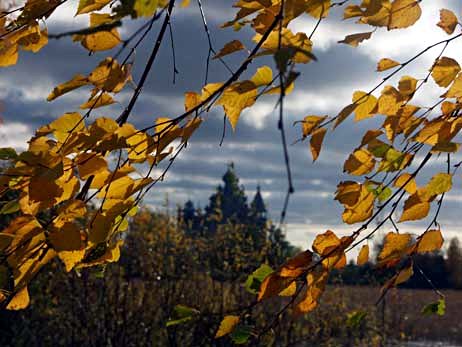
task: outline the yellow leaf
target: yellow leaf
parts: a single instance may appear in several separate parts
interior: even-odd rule
[[[276,273],[272,273],[264,279],[260,287],[258,295],[258,301],[278,295],[282,291],[289,286],[289,284],[293,281],[293,277],[283,277]]]
[[[412,238],[410,234],[406,233],[405,234],[401,234],[390,232],[384,237],[384,244],[382,249],[378,256],[379,262],[383,263],[387,263],[394,260],[399,260],[408,250],[410,246]]]
[[[430,203],[425,199],[424,199],[416,192],[407,199],[404,204],[403,211],[402,215],[399,221],[401,222],[406,221],[419,220],[424,218],[428,215],[430,208]]]
[[[405,282],[411,278],[413,274],[413,267],[412,260],[406,267],[402,269],[394,276],[389,280],[386,282],[381,291],[383,293],[390,288],[394,287]]]
[[[79,171],[79,175],[82,180],[87,180],[90,176],[95,175],[106,169],[107,169],[107,162],[101,154],[93,153],[82,153],[75,159],[75,163],[76,163]]]
[[[312,155],[313,161],[316,161],[320,153],[322,144],[327,130],[326,128],[322,128],[315,130],[312,135],[310,141],[310,147]]]
[[[259,68],[258,67],[257,71],[251,79],[251,80],[257,87],[269,85],[272,82],[273,78],[273,74],[271,69],[267,66],[263,66]]]
[[[342,109],[338,115],[336,117],[336,121],[333,127],[334,129],[340,124],[356,109],[357,105],[353,103],[353,104],[348,105]]]
[[[234,40],[232,41],[227,43],[212,59],[218,59],[238,51],[246,49],[245,48],[245,46],[238,40]]]
[[[226,115],[232,126],[233,130],[235,130],[238,121],[242,110],[253,105],[257,96],[257,89],[254,83],[250,81],[245,81],[241,82],[237,82],[233,84],[224,91],[217,103],[218,104],[223,106]]]
[[[236,326],[239,322],[239,316],[232,315],[228,315],[223,318],[223,319],[220,324],[219,328],[215,335],[215,338],[219,338],[229,334],[234,330]]]
[[[182,141],[185,142],[189,140],[189,139],[196,130],[201,124],[203,120],[202,119],[202,118],[197,117],[192,119],[182,128],[183,135],[182,133]]]
[[[416,251],[419,253],[433,252],[434,251],[440,250],[443,244],[444,240],[440,230],[428,230],[419,238],[416,247]]]
[[[314,241],[313,242],[312,247],[314,251],[321,255],[324,255],[331,251],[340,245],[340,240],[331,230],[327,230],[325,233],[317,235]]]
[[[0,67],[4,67],[11,66],[16,64],[18,60],[18,46],[16,43],[12,43],[5,41],[0,41]]]
[[[282,277],[290,277],[294,278],[300,275],[311,265],[312,257],[312,252],[308,250],[302,252],[291,258],[282,266],[278,273]]]
[[[417,185],[414,178],[408,173],[402,173],[394,182],[394,186],[399,188],[403,187],[404,190],[410,194],[413,194],[417,192]]]
[[[114,58],[108,57],[99,63],[97,67],[90,73],[88,77],[88,81],[94,85],[98,89],[109,92],[117,93],[121,91],[127,82],[127,81],[131,79],[130,70],[130,65],[125,65],[121,66]]]
[[[354,175],[358,176],[366,174],[370,172],[374,169],[375,165],[375,159],[371,153],[366,149],[362,148],[355,151],[351,154],[344,164],[344,171]]]
[[[357,265],[360,266],[364,265],[365,264],[369,261],[369,246],[366,244],[365,246],[364,244],[359,252],[357,259]]]
[[[120,199],[122,200],[128,198],[131,194],[134,184],[134,180],[128,176],[123,176],[107,183],[106,188],[103,188],[98,195],[99,198],[116,199]],[[106,192],[107,189],[107,194]]]
[[[316,19],[323,18],[327,17],[331,6],[331,1],[329,0],[311,0],[304,4],[305,10],[305,12],[309,14]]]
[[[182,0],[180,7],[183,8],[185,8],[189,6],[190,4],[190,0]]]
[[[302,133],[304,138],[312,134],[313,130],[315,130],[319,124],[320,124],[328,117],[326,116],[321,116],[309,115],[304,118],[302,122],[301,120],[302,126]]]
[[[112,97],[110,94],[103,92],[105,93],[98,94],[91,97],[84,104],[80,105],[80,109],[94,109],[116,103],[116,102]]]
[[[109,50],[115,47],[122,42],[118,31],[115,27],[114,29],[100,31],[90,34],[83,35],[83,37],[77,37],[74,39],[81,41],[82,46],[91,52],[96,51],[100,51]],[[90,13],[90,27],[96,27],[100,25],[106,24],[112,21],[112,20],[109,14],[104,14]]]
[[[412,97],[412,96],[415,92],[417,84],[417,80],[414,78],[410,76],[404,76],[400,79],[398,88],[400,93],[400,94],[408,98]]]
[[[440,12],[440,20],[437,25],[438,26],[445,31],[449,35],[453,34],[454,31],[458,23],[458,21],[457,17],[452,11],[445,9],[441,9]]]
[[[363,11],[360,6],[356,5],[348,5],[345,9],[343,15],[343,19],[347,19],[357,17],[359,17],[363,15]]]
[[[350,45],[354,47],[358,47],[359,43],[360,43],[371,38],[373,32],[362,32],[364,33],[360,33],[348,35],[342,40],[337,42],[340,43],[344,43]]]
[[[444,173],[439,173],[435,175],[434,175],[428,184],[427,183],[426,190],[427,192],[430,196],[442,194],[448,192],[452,187],[452,175]]]
[[[458,98],[462,97],[462,73],[459,73],[448,90],[444,95],[443,93],[443,97],[450,98]]]
[[[353,95],[352,101],[356,105],[355,112],[355,120],[358,121],[371,117],[377,112],[377,99],[372,95],[368,95],[367,93],[360,91],[356,91]]]
[[[69,136],[73,132],[77,132],[81,131],[85,129],[85,125],[84,120],[79,113],[66,113],[48,125],[47,127],[52,130],[55,137],[60,143],[64,143]]]
[[[78,9],[76,15],[78,15],[91,12],[100,10],[112,1],[110,0],[80,0],[79,3]]]
[[[16,42],[22,50],[29,51],[36,53],[41,50],[44,46],[48,44],[48,34],[46,29],[40,30],[39,24],[34,24],[36,25],[29,26],[26,31],[24,31],[20,38]]]
[[[85,249],[81,250],[73,251],[64,251],[58,252],[58,256],[60,259],[64,264],[66,271],[69,272],[78,264],[82,261],[85,255]]]
[[[81,231],[79,226],[71,222],[66,222],[58,228],[54,227],[50,230],[49,235],[49,240],[54,250],[58,252],[65,251],[73,251],[80,250],[82,246],[82,236]]]
[[[25,308],[29,305],[30,301],[29,295],[27,287],[23,287],[18,293],[17,292],[11,301],[9,303],[6,308],[8,310],[20,310]]]
[[[295,294],[297,290],[297,286],[295,281],[293,281],[288,287],[279,293],[279,296],[285,297],[289,297],[294,295]]]
[[[369,191],[365,185],[360,185],[360,194],[358,198],[357,203],[353,205],[345,205],[345,209],[342,215],[343,221],[348,224],[352,224],[365,221],[372,216],[375,198],[375,195],[370,191]]]
[[[422,12],[419,4],[420,0],[396,0],[391,4],[390,17],[388,25],[388,30],[406,28],[412,25],[419,20]]]
[[[68,92],[89,84],[88,80],[85,76],[81,75],[75,75],[72,79],[64,83],[59,85],[53,89],[53,90],[48,96],[46,100],[51,101],[64,94]]]
[[[318,302],[325,289],[326,284],[329,276],[329,272],[324,268],[320,270],[317,269],[311,272],[307,276],[307,290],[305,298],[297,304],[296,309],[297,313],[306,313],[312,311],[318,304]]]
[[[454,80],[458,74],[461,70],[461,68],[457,61],[451,58],[447,57],[442,57],[436,61],[434,65],[431,73],[434,80],[439,86],[444,87],[448,87]]]
[[[194,92],[186,92],[185,95],[185,103],[184,101],[185,108],[186,113],[192,109],[193,109],[201,103],[201,96],[198,94]]]
[[[377,71],[381,72],[397,66],[401,65],[401,64],[391,59],[387,58],[384,58],[380,60],[377,65]]]
[[[151,136],[147,135],[148,134],[141,132],[143,133],[137,133],[129,137],[126,141],[130,147],[128,153],[128,158],[133,162],[141,162],[145,161],[148,155],[153,152],[156,148],[154,141]]]
[[[351,207],[357,204],[359,198],[361,193],[361,186],[359,183],[351,181],[346,181],[338,184],[336,193],[335,200],[337,200],[341,203],[346,206],[350,206]]]
[[[391,86],[385,86],[381,93],[381,95],[378,100],[378,113],[389,116],[393,116],[397,114],[400,109],[402,104],[404,100],[403,100],[401,95],[398,90]]]

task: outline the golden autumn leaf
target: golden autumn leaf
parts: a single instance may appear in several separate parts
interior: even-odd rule
[[[255,74],[252,76],[251,81],[252,82],[258,87],[269,85],[273,80],[273,74],[271,68],[267,66],[263,66],[259,68],[258,68]]]
[[[285,289],[279,293],[279,296],[285,297],[289,297],[294,295],[295,294],[297,290],[297,286],[295,281],[294,281]]]
[[[410,260],[409,264],[402,269],[394,276],[391,279],[386,282],[382,288],[382,294],[386,292],[386,290],[387,290],[400,284],[404,283],[410,279],[412,277],[413,273],[413,264]]]
[[[448,87],[454,80],[458,74],[461,70],[461,68],[457,61],[451,58],[447,57],[442,57],[436,61],[432,69],[431,74],[434,80],[439,86],[444,87]]]
[[[245,47],[240,40],[234,40],[225,44],[224,47],[211,59],[218,59],[230,54],[240,51],[245,49]]]
[[[410,194],[412,194],[416,193],[417,189],[417,185],[414,178],[408,173],[404,173],[399,176],[399,178],[398,176],[394,182],[394,186],[399,188],[403,187],[404,190]]]
[[[351,181],[345,181],[338,184],[335,199],[346,206],[352,206],[356,205],[358,201],[361,194],[361,187],[362,187],[359,183]]]
[[[390,17],[388,25],[388,30],[406,28],[416,23],[419,19],[421,15],[422,11],[419,4],[420,0],[394,0],[391,5],[390,13]]]
[[[388,263],[388,262],[401,259],[402,256],[406,254],[410,247],[412,238],[410,234],[406,233],[401,234],[390,232],[384,237],[384,244],[382,249],[377,258],[380,263]]]
[[[101,107],[110,105],[116,103],[116,102],[112,97],[110,94],[104,92],[93,96],[80,106],[80,109],[95,109]]]
[[[325,289],[327,281],[329,276],[329,272],[324,268],[320,269],[316,269],[307,275],[307,289],[305,297],[297,304],[296,308],[296,312],[301,313],[307,313],[313,310],[318,304],[319,300]]]
[[[384,58],[380,60],[377,65],[377,71],[381,72],[397,66],[401,65],[400,63],[388,58]]]
[[[407,98],[410,98],[415,92],[417,84],[417,80],[414,78],[410,76],[404,76],[400,79],[398,89],[401,95]]]
[[[194,92],[186,92],[185,95],[185,102],[184,100],[185,111],[187,112],[193,109],[201,103],[201,95],[198,94]]]
[[[453,81],[452,84],[445,94],[443,94],[443,97],[450,98],[458,98],[462,97],[462,73],[459,73]]]
[[[293,277],[283,277],[276,273],[272,273],[264,279],[260,287],[258,295],[258,301],[260,301],[278,295],[288,287],[293,280]]]
[[[304,138],[312,134],[312,132],[328,117],[326,116],[320,116],[311,115],[304,117],[305,118],[301,121],[302,127],[302,134]]]
[[[304,8],[306,13],[310,14],[313,17],[317,19],[320,18],[324,18],[328,16],[329,10],[331,6],[331,0],[312,0],[308,2],[303,4],[303,8]]]
[[[51,101],[62,95],[63,95],[82,86],[88,85],[89,83],[88,79],[84,76],[80,74],[76,75],[70,80],[66,82],[55,87],[52,92],[48,95],[47,100]]]
[[[355,112],[355,120],[358,121],[371,117],[377,112],[377,99],[373,95],[369,95],[362,91],[356,91],[353,95],[352,102],[356,105]]]
[[[430,209],[430,203],[419,194],[416,192],[410,196],[404,203],[403,212],[399,221],[400,222],[418,220],[425,218],[428,214]]]
[[[378,100],[378,113],[389,116],[397,115],[404,101],[400,92],[391,86],[385,86],[381,93],[381,95]]]
[[[336,120],[333,127],[334,129],[344,121],[347,117],[351,115],[352,112],[356,109],[357,105],[353,103],[346,106],[342,109],[336,117]]]
[[[458,23],[458,19],[456,15],[451,11],[447,9],[441,9],[440,12],[440,20],[437,24],[437,26],[444,30],[447,34],[452,35]]]
[[[442,234],[440,230],[429,230],[422,234],[419,238],[416,245],[416,251],[419,253],[423,253],[436,251],[441,249],[444,241]]]
[[[426,191],[430,196],[442,194],[448,192],[452,187],[452,176],[451,174],[443,173],[439,173],[435,175],[434,175],[429,182],[426,187]]]
[[[364,33],[360,33],[348,35],[342,40],[337,42],[340,43],[344,43],[354,47],[358,47],[359,44],[365,40],[366,40],[370,39],[373,33],[374,32],[362,32]]]
[[[15,295],[9,303],[6,308],[8,310],[20,310],[25,308],[29,305],[30,301],[29,293],[27,287],[25,287],[21,289]]]
[[[215,338],[219,338],[229,334],[233,331],[239,322],[240,319],[239,316],[231,315],[226,315],[221,322],[217,332],[216,331]]]
[[[319,156],[324,138],[325,134],[326,134],[327,130],[326,128],[321,128],[314,131],[311,136],[310,143],[310,147],[312,155],[313,161],[313,162],[316,161]]]
[[[284,264],[282,266],[278,273],[281,277],[296,277],[300,275],[311,265],[313,253],[308,250],[302,252],[291,258]]]
[[[95,175],[108,168],[106,160],[101,154],[88,152],[81,154],[75,158],[75,162],[79,171],[79,175],[82,180],[87,180],[90,176]]]
[[[100,10],[112,1],[110,0],[80,0],[79,3],[78,9],[76,15],[78,15],[91,12]]]
[[[374,192],[369,191],[365,185],[360,185],[360,194],[358,198],[357,203],[353,205],[345,205],[345,209],[342,215],[343,221],[348,224],[352,224],[364,221],[372,216],[375,198]]]
[[[363,245],[359,252],[357,259],[357,265],[360,266],[361,266],[365,264],[369,261],[369,247],[366,243],[366,245]]]
[[[98,31],[94,33],[76,36],[73,38],[77,41],[80,41],[83,47],[90,51],[102,51],[109,50],[117,46],[122,42],[117,28],[114,28],[110,30],[104,30]],[[90,13],[90,27],[97,27],[106,24],[111,23],[113,20],[109,14]]]
[[[58,252],[58,257],[63,263],[65,267],[66,272],[70,272],[73,268],[83,260],[85,255],[85,249],[81,250],[71,251],[64,251]]]
[[[344,163],[344,171],[350,174],[358,176],[366,174],[370,172],[374,169],[376,161],[375,161],[374,157],[370,151],[366,149],[362,148],[361,149],[355,150]]]
[[[220,98],[217,102],[218,105],[222,105],[224,109],[226,115],[232,127],[235,131],[241,112],[245,109],[253,105],[257,96],[257,89],[254,83],[250,81],[245,81],[241,82],[237,82],[233,84],[224,91]]]

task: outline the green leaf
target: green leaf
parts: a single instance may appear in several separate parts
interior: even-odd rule
[[[422,314],[426,315],[430,315],[435,314],[441,316],[445,315],[445,309],[446,307],[445,302],[445,298],[441,299],[436,302],[431,303],[425,306],[422,310]]]
[[[367,314],[367,312],[361,311],[353,311],[347,314],[347,319],[346,323],[348,327],[353,328],[358,328],[362,321],[366,318]]]
[[[258,294],[261,284],[266,277],[273,272],[273,269],[269,266],[265,264],[262,264],[262,265],[251,274],[250,274],[246,280],[244,285],[246,290],[250,293],[253,294]]]
[[[392,194],[392,190],[388,187],[387,187],[384,189],[380,187],[376,190],[378,200],[381,202],[383,202],[387,200]]]
[[[173,317],[166,322],[166,326],[168,327],[176,325],[185,323],[193,319],[195,315],[199,313],[199,311],[195,309],[182,305],[176,305],[174,308]]]
[[[235,344],[243,344],[247,343],[248,340],[251,335],[252,330],[250,327],[246,326],[238,325],[231,334],[230,336],[232,340]]]
[[[14,149],[10,147],[5,147],[7,148],[0,148],[0,160],[7,160],[16,159],[18,155]]]
[[[18,202],[16,201],[10,201],[6,203],[5,203],[1,209],[0,212],[0,214],[9,214],[14,213],[20,210],[20,206]]]

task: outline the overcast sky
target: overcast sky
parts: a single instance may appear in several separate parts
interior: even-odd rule
[[[375,71],[377,60],[386,57],[402,62],[427,46],[448,36],[436,26],[440,8],[449,8],[460,16],[462,9],[461,2],[456,0],[422,1],[423,14],[419,22],[410,29],[388,32],[382,28],[357,48],[336,43],[346,35],[372,30],[366,26],[360,26],[350,21],[341,21],[341,9],[334,10],[331,17],[322,22],[314,37],[314,53],[319,61],[297,68],[303,74],[297,81],[295,92],[287,97],[285,112],[288,139],[291,144],[300,136],[300,129],[291,124],[307,115],[335,115],[350,102],[354,90],[369,90],[378,83],[383,76]],[[219,148],[223,121],[222,109],[217,107],[206,118],[206,122],[194,135],[187,149],[175,163],[164,182],[154,188],[144,203],[158,207],[168,194],[172,206],[189,198],[202,208],[220,180],[228,162],[233,161],[242,183],[251,198],[259,183],[272,218],[278,221],[287,185],[280,135],[277,130],[277,112],[274,112],[275,98],[267,97],[259,100],[255,106],[242,114],[235,133],[228,129],[224,144]],[[45,99],[54,86],[67,80],[77,73],[87,73],[109,54],[103,52],[91,56],[78,44],[68,39],[52,40],[38,55],[21,51],[19,65],[2,70],[0,76],[0,99],[4,104],[2,116],[4,122],[0,127],[0,138],[3,146],[23,148],[36,127],[52,121],[65,112],[75,110],[90,95],[87,88],[69,94],[49,104]],[[314,235],[329,229],[342,234],[355,228],[341,224],[342,207],[332,199],[337,183],[347,178],[342,172],[343,162],[358,144],[365,129],[380,124],[382,120],[370,120],[358,123],[348,120],[334,133],[328,133],[319,160],[313,165],[307,143],[299,143],[289,147],[295,190],[290,202],[286,228],[289,239],[302,247],[310,246]],[[172,21],[178,68],[177,83],[172,85],[172,61],[169,40],[165,41],[145,89],[129,120],[138,126],[144,126],[152,123],[158,116],[175,116],[183,111],[183,92],[190,90],[199,92],[203,84],[208,46],[197,6],[193,0],[189,9],[175,9]],[[232,1],[202,0],[216,50],[238,35],[247,47],[252,47],[250,31],[235,32],[231,29],[220,29],[219,25],[233,17],[236,11],[230,8]],[[447,239],[457,234],[460,225],[458,221],[461,205],[461,175],[454,180],[455,189],[446,199],[440,220]],[[49,33],[55,33],[86,27],[88,20],[86,16],[73,17],[78,2],[71,0],[59,9],[48,23]],[[440,49],[435,47],[402,72],[423,79]],[[131,90],[127,89],[116,97],[120,104],[94,111],[93,116],[117,117],[131,96]],[[144,45],[137,50],[135,59],[134,80],[138,80],[149,50],[157,33],[155,29]],[[442,92],[434,83],[428,83],[415,98],[423,106],[432,106]],[[230,76],[219,62],[212,61],[209,82],[220,82]],[[292,31],[310,33],[316,22],[305,16],[291,24]],[[444,55],[458,59],[461,55],[462,43],[457,41],[449,46]],[[121,28],[122,37],[126,37],[144,22],[136,21]],[[423,223],[410,223],[403,227],[403,231],[420,231]],[[430,163],[434,174],[445,167],[442,159]],[[226,58],[231,67],[237,67],[243,55],[237,53],[235,58]],[[247,76],[253,74],[262,59],[250,66]],[[419,183],[425,184],[428,174]]]

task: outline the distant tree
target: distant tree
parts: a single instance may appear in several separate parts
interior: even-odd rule
[[[462,289],[462,250],[458,238],[455,237],[451,239],[450,244],[447,251],[447,258],[446,263],[450,278],[450,282],[451,286],[458,289]]]

